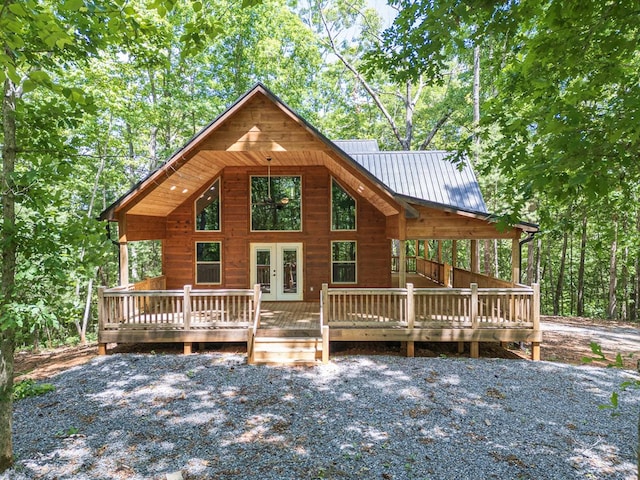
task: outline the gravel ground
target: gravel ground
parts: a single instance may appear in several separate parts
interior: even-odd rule
[[[543,362],[503,360],[369,356],[335,357],[329,365],[308,368],[247,366],[243,354],[160,355],[116,354],[96,359],[51,378],[57,391],[16,402],[14,420],[15,469],[0,475],[0,479],[46,478],[109,479],[165,479],[167,474],[180,471],[184,479],[493,479],[635,479],[639,389],[622,392],[617,416],[600,408],[623,380],[638,379],[632,372]]]

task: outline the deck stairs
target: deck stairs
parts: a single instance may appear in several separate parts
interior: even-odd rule
[[[321,331],[317,329],[310,330],[271,328],[258,328],[253,339],[248,346],[248,363],[253,364],[276,364],[299,365],[316,365],[323,362],[323,340]]]

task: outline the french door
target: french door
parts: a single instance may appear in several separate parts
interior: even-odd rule
[[[302,254],[303,250],[302,243],[251,243],[251,284],[261,283],[262,301],[298,301],[303,300],[303,275]]]

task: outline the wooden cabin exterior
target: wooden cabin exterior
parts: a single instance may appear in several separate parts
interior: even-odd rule
[[[439,317],[458,316],[459,327],[473,324],[472,290],[478,286],[504,289],[503,313],[510,308],[515,312],[515,297],[526,294],[526,316],[500,317],[504,328],[495,327],[487,338],[492,341],[531,341],[534,359],[539,351],[540,334],[533,289],[519,284],[519,242],[523,234],[537,231],[537,226],[525,223],[499,231],[486,210],[470,167],[447,169],[442,180],[426,170],[426,153],[394,152],[358,151],[367,143],[331,142],[259,83],[152,173],[100,214],[103,220],[117,222],[120,259],[120,287],[100,290],[100,349],[110,342],[169,341],[248,341],[252,346],[263,302],[319,302],[324,294],[323,309],[314,328],[327,329],[327,338],[319,337],[327,355],[329,339],[398,339],[409,342],[438,338],[431,324],[429,335],[416,334],[413,306],[414,285],[407,287],[407,278],[420,286],[467,289],[445,292],[450,297],[468,297],[454,313],[453,301]],[[467,272],[422,258],[419,267],[407,269],[405,242],[428,239],[472,240],[471,272]],[[141,240],[162,240],[163,275],[160,285],[130,293],[127,243]],[[411,335],[372,334],[376,321],[357,324],[367,330],[340,331],[337,325],[356,321],[333,318],[335,329],[330,328],[329,297],[338,297],[338,292],[344,292],[345,303],[360,295],[373,295],[362,313],[389,322],[383,330],[411,328]],[[489,238],[512,239],[513,282],[492,281],[478,275],[477,240]],[[235,323],[222,320],[231,313],[215,303],[233,297],[242,320]],[[384,293],[396,287],[404,306],[380,307]],[[441,341],[481,341],[479,336],[446,334]],[[392,266],[391,240],[399,242],[400,255]],[[154,322],[141,319],[152,311],[161,312]],[[431,162],[442,176],[444,162]],[[333,316],[348,308],[333,305]],[[428,183],[406,182],[412,175]],[[428,197],[435,192],[445,199]],[[185,322],[192,332],[184,334]],[[168,317],[180,310],[178,317]]]

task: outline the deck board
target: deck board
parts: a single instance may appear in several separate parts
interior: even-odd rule
[[[320,306],[319,302],[261,302],[260,328],[267,329],[288,329],[311,330],[319,330],[320,326]]]

